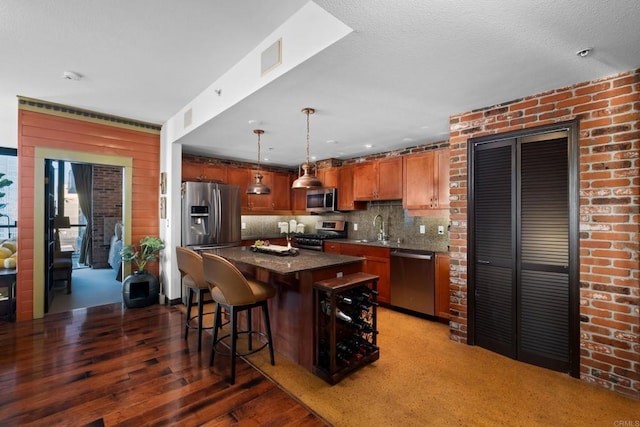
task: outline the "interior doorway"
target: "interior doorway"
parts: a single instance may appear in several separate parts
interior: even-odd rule
[[[72,162],[56,159],[45,159],[45,243],[46,264],[45,269],[45,313],[65,311],[120,301],[121,262],[119,252],[122,247],[123,201],[123,167],[117,166]]]
[[[40,184],[45,182],[45,164],[47,159],[54,159],[74,163],[104,165],[116,166],[122,168],[123,173],[122,184],[122,217],[123,221],[122,236],[122,245],[130,244],[131,238],[131,231],[127,224],[131,224],[132,174],[132,167],[133,159],[129,157],[56,149],[47,147],[36,147],[34,155],[34,182],[39,184],[34,186],[34,217],[42,219],[34,221],[34,248],[45,248],[47,237],[45,230],[45,186]],[[33,269],[33,308],[34,318],[40,318],[44,316],[46,294],[45,289],[47,266],[46,254],[44,250],[34,250]]]

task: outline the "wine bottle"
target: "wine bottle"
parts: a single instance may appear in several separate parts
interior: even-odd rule
[[[348,296],[338,295],[338,297],[342,303],[352,306],[359,309],[367,311],[372,306],[377,306],[378,304],[372,301],[367,297],[363,297],[362,295],[358,296]]]
[[[354,337],[353,342],[354,346],[356,346],[359,350],[359,351],[364,353],[365,354],[369,354],[379,350],[378,346],[366,340],[361,337]]]
[[[352,342],[348,341],[346,342],[340,342],[336,343],[336,348],[342,355],[346,355],[350,359],[358,361],[362,359],[363,355],[356,346],[354,346]]]
[[[379,291],[368,288],[364,287],[366,288],[360,288],[360,294],[366,297],[369,297],[373,295],[378,295],[378,292]]]
[[[350,324],[354,322],[354,321],[351,317],[347,315],[338,308],[335,309],[335,317],[345,322]]]
[[[335,308],[335,317],[343,323],[357,330],[362,333],[373,333],[377,334],[379,331],[374,330],[370,324],[366,322],[359,318],[355,318],[348,315],[338,308]]]

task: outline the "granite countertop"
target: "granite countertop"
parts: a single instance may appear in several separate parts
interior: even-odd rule
[[[298,256],[283,255],[285,256],[250,251],[250,247],[244,247],[234,247],[204,250],[203,252],[213,253],[223,257],[233,262],[237,262],[259,267],[280,274],[290,274],[302,271],[314,270],[334,266],[364,261],[364,258],[360,257],[342,255],[309,250],[298,249]]]
[[[404,242],[399,243],[393,240],[383,241],[359,239],[334,239],[333,242],[354,244],[378,247],[383,247],[393,249],[403,249],[436,252],[442,253],[447,252],[445,248],[431,246],[427,244],[419,244]]]
[[[283,234],[275,233],[272,234],[268,233],[267,234],[242,236],[242,240],[245,241],[266,240],[284,239],[287,237]]]

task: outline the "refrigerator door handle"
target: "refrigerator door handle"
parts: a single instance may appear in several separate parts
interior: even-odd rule
[[[215,237],[216,243],[220,243],[221,227],[221,194],[220,189],[217,185],[214,190],[214,203],[215,209],[214,207],[215,217]]]

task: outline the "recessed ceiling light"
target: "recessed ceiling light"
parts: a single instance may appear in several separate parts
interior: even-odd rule
[[[427,129],[430,127],[428,125],[424,125],[419,128],[421,129]]]
[[[364,147],[368,149],[373,148],[373,145],[371,144],[365,144]]]
[[[260,121],[252,119],[250,119],[249,121],[248,119],[248,124],[253,125],[261,124],[260,123]]]
[[[329,140],[327,140],[326,143],[329,144],[337,144],[338,142],[338,141],[331,139]]]
[[[414,141],[414,139],[409,137],[405,137],[404,139],[403,137],[403,142],[410,142]]]

